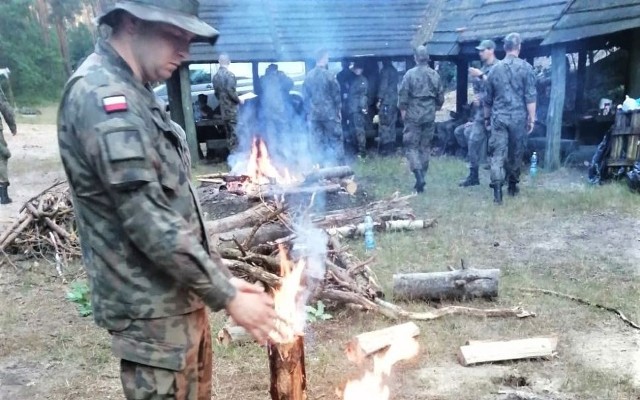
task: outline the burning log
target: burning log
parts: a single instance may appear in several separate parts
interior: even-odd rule
[[[296,336],[293,342],[287,343],[277,343],[269,344],[268,349],[270,375],[271,381],[270,388],[271,400],[307,400],[306,387],[306,375],[304,359],[304,343],[303,336]]]
[[[348,177],[354,175],[354,172],[351,167],[347,166],[337,166],[335,167],[329,167],[320,169],[315,171],[311,173],[306,176],[304,182],[307,183],[316,182],[321,180],[325,180],[338,179]]]
[[[408,323],[397,325],[374,331],[363,333],[356,336],[348,343],[345,351],[348,359],[356,364],[360,364],[369,357],[386,349],[394,343],[400,340],[416,337],[420,334],[420,329],[413,321]]]
[[[500,269],[461,269],[452,271],[428,273],[393,274],[393,291],[395,299],[414,300],[434,300],[439,301],[445,299],[466,299],[478,297],[485,298],[494,298],[498,296]]]
[[[430,220],[399,220],[378,222],[374,223],[374,227],[375,231],[380,232],[401,231],[425,229],[432,227],[436,224],[436,219]],[[330,228],[326,230],[329,235],[351,238],[358,236],[364,236],[365,228],[364,222],[356,225],[348,225],[335,228]]]

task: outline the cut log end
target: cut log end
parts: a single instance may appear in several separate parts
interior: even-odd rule
[[[304,359],[304,340],[302,336],[298,336],[293,342],[282,344],[270,344],[268,347],[271,382],[270,387],[271,400],[307,400],[306,385],[306,375]]]

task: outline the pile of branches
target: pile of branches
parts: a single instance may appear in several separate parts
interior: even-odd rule
[[[76,227],[73,207],[70,193],[65,181],[54,184],[29,200],[20,208],[18,219],[0,235],[0,250],[4,253],[20,255],[26,258],[48,258],[55,257],[57,267],[66,264],[67,260],[80,257],[81,253]]]

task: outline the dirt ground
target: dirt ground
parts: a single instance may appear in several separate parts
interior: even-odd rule
[[[582,171],[568,170],[541,176],[537,182],[523,181],[525,194],[516,201],[508,200],[502,209],[494,208],[488,195],[486,171],[482,175],[483,186],[466,191],[457,188],[457,180],[465,174],[463,162],[446,158],[434,160],[427,194],[414,202],[417,213],[437,217],[440,224],[432,231],[409,235],[395,234],[379,238],[375,269],[387,290],[394,272],[434,271],[458,264],[462,257],[474,266],[502,268],[501,298],[494,304],[477,301],[475,307],[521,306],[538,314],[536,318],[524,320],[477,320],[458,316],[421,324],[421,356],[396,368],[392,399],[474,400],[507,398],[498,394],[499,390],[512,389],[517,377],[523,377],[527,386],[517,389],[554,399],[623,400],[640,399],[640,334],[609,313],[542,295],[524,294],[517,289],[533,286],[567,292],[619,307],[632,319],[640,320],[640,308],[637,303],[640,286],[640,197],[630,195],[621,187],[592,188],[585,185]],[[79,317],[74,305],[64,299],[69,283],[61,281],[47,261],[28,261],[16,267],[0,263],[0,400],[63,399],[121,399],[117,362],[110,354],[108,334],[94,326],[92,319]],[[351,335],[392,324],[388,320],[357,313],[336,310],[334,320],[309,326],[306,341],[310,399],[336,399],[335,388],[344,383],[345,376],[358,372],[345,361],[341,348]],[[10,224],[23,202],[64,175],[58,157],[54,125],[20,124],[17,137],[6,137],[13,155],[10,164],[12,205],[0,207],[0,225]],[[254,346],[215,349],[214,399],[267,399],[268,369],[264,350]],[[462,368],[456,361],[456,349],[469,339],[517,338],[551,333],[559,336],[558,357],[548,361],[535,360]],[[397,176],[405,173],[400,157],[381,161],[367,160],[357,167],[368,183],[379,177],[380,185],[376,198],[406,190]],[[81,275],[81,267],[72,265],[67,272],[69,280]],[[225,322],[222,315],[213,315],[213,333]],[[426,307],[422,304],[413,304],[415,310]]]

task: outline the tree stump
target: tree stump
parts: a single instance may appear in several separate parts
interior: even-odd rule
[[[306,376],[304,358],[304,340],[303,336],[296,336],[295,340],[290,343],[273,343],[268,346],[270,372],[271,380],[270,392],[272,400],[307,400],[306,385]]]
[[[393,274],[393,291],[395,299],[410,300],[457,300],[473,298],[494,298],[498,296],[498,289],[500,269],[463,269],[454,271],[427,273]]]

